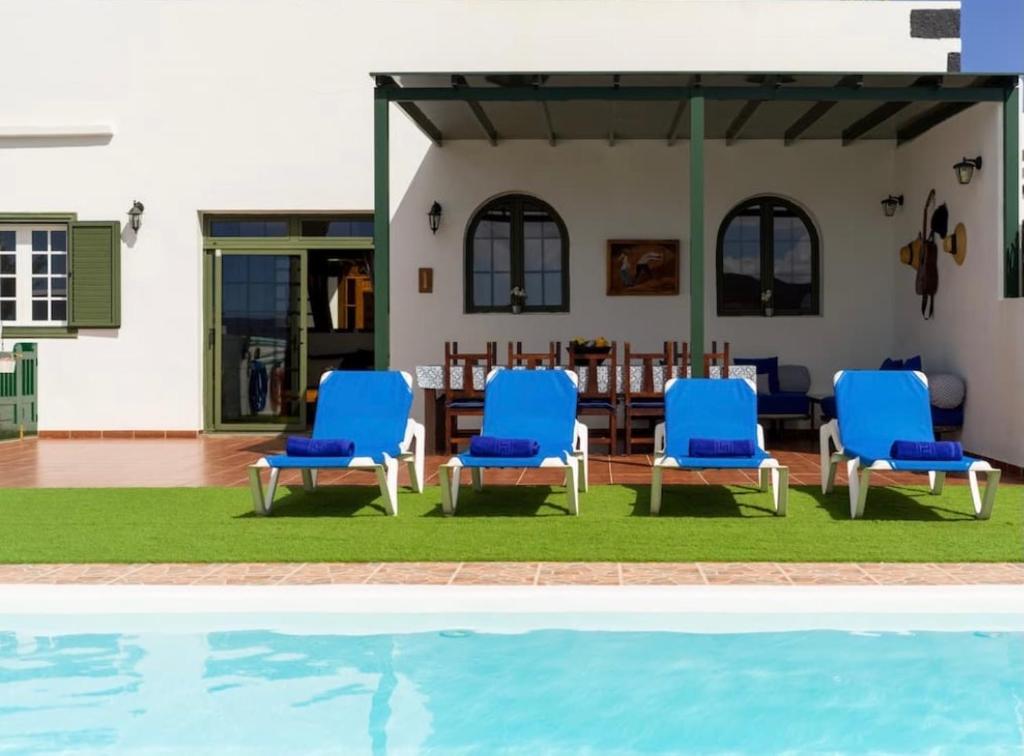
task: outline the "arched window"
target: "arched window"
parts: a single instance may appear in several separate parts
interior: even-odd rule
[[[569,310],[569,241],[565,225],[554,209],[539,199],[524,195],[504,195],[488,202],[474,215],[467,230],[465,248],[465,312],[493,312],[512,311],[511,291],[518,287],[526,291],[525,311],[553,312]]]
[[[806,212],[788,200],[772,196],[763,196],[747,200],[730,211],[721,224],[717,239],[717,311],[720,316],[792,315],[816,315],[820,313],[820,246],[818,233]]]

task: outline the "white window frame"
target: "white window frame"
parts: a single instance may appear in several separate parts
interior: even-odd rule
[[[68,277],[69,269],[68,249],[70,236],[68,225],[59,223],[0,223],[0,231],[14,231],[16,235],[15,252],[16,265],[15,284],[16,319],[0,321],[2,327],[60,327],[67,326],[67,318],[60,320],[51,319],[53,301],[64,301],[67,314],[69,281]],[[47,274],[34,275],[32,269],[32,254],[41,254],[32,250],[32,231],[46,231],[48,235],[47,240]],[[63,275],[53,273],[52,268],[54,253],[49,249],[51,242],[49,235],[53,231],[63,231],[65,235],[65,249],[63,253],[65,269]],[[45,299],[33,297],[33,278],[45,278],[47,282],[47,293]],[[47,301],[47,318],[43,320],[33,320],[33,302]],[[65,278],[65,294],[61,296],[53,296],[52,278]],[[3,279],[11,277],[0,274]],[[9,252],[0,252],[0,254],[12,254]]]

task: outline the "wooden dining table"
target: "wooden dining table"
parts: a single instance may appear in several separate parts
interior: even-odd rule
[[[437,420],[443,417],[444,365],[420,365],[415,368],[416,386],[424,391],[424,425],[427,430],[426,453],[433,454],[444,448],[444,425]],[[653,387],[655,391],[662,391],[667,378],[679,376],[679,368],[663,366],[653,372]],[[756,367],[749,365],[731,365],[728,371],[728,378],[743,378],[756,382]],[[642,391],[644,378],[642,365],[630,365],[629,370],[630,387],[632,391]],[[599,365],[595,370],[599,391],[606,391],[611,373],[610,365]],[[465,370],[460,366],[451,368],[450,384],[452,388],[463,388]],[[473,387],[479,391],[483,390],[486,377],[484,367],[473,369]],[[618,365],[616,369],[616,383],[619,395],[623,393],[624,366]],[[579,382],[578,387],[581,392],[588,389],[588,371],[582,371],[578,374]],[[709,372],[711,378],[721,378],[722,366],[711,366]]]

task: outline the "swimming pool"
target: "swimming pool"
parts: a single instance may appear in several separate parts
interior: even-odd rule
[[[890,591],[884,600],[871,602],[869,592],[776,590],[702,591],[501,591],[293,591],[273,613],[274,591],[50,591],[18,605],[0,593],[0,751],[172,751],[194,753],[661,753],[893,752],[1018,753],[1024,748],[1024,615],[1012,611],[1023,594],[972,587],[975,593]],[[845,612],[825,611],[832,602],[851,607]],[[882,612],[857,611],[868,602]]]

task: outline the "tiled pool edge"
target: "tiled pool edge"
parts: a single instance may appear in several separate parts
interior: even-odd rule
[[[460,585],[543,586],[576,585],[606,586],[737,585],[862,585],[1024,585],[1024,562],[1000,563],[859,563],[693,562],[685,563],[577,562],[375,562],[367,563],[264,563],[30,564],[0,565],[0,584],[157,585]]]

